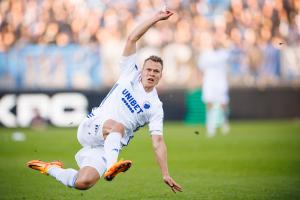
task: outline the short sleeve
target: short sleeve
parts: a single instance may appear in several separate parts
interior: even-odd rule
[[[121,57],[120,64],[119,62],[121,72],[121,76],[126,76],[135,72],[137,72],[139,71],[136,63],[137,55],[136,53],[129,56],[127,56],[125,57],[126,56]]]
[[[162,103],[160,103],[160,104],[153,112],[153,113],[150,118],[149,125],[149,131],[151,135],[162,135],[163,133],[163,121],[164,115],[162,105]]]

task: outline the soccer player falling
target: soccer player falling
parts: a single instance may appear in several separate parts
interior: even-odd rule
[[[137,129],[149,123],[149,130],[151,134],[154,151],[161,170],[164,182],[171,188],[173,192],[182,191],[182,187],[178,184],[170,177],[167,164],[167,151],[163,136],[163,109],[155,88],[162,76],[163,62],[158,56],[151,56],[145,60],[141,72],[136,64],[136,43],[153,25],[160,21],[168,19],[173,13],[167,10],[163,10],[155,14],[154,16],[137,26],[129,36],[126,43],[120,63],[121,74],[118,80],[99,107],[93,110],[79,126],[77,134],[78,141],[83,147],[75,156],[76,161],[80,169],[78,171],[74,169],[62,169],[63,165],[60,161],[46,162],[38,160],[28,161],[27,166],[40,172],[52,176],[65,185],[71,187],[81,190],[85,190],[91,188],[100,178],[103,174],[105,180],[110,181],[121,172],[127,171],[131,166],[132,162],[128,160],[123,160],[117,161],[119,152],[123,146],[127,146]]]

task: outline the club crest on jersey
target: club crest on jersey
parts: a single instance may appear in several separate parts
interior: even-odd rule
[[[144,101],[143,108],[148,109],[152,106],[151,105],[150,102],[146,101],[145,103]]]
[[[140,106],[134,98],[127,89],[122,90],[123,98],[121,99],[126,106],[132,114],[133,113],[136,111],[137,113],[138,114],[144,111],[142,109]]]

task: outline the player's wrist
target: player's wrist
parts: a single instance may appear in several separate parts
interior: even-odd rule
[[[151,20],[153,23],[154,24],[160,21],[161,20],[159,16],[156,15],[154,16],[153,17]]]
[[[160,21],[164,20],[164,16],[162,16],[160,12],[158,13],[157,14],[153,16],[153,20],[155,24],[156,23]]]
[[[167,173],[162,175],[163,179],[167,179],[171,176]]]

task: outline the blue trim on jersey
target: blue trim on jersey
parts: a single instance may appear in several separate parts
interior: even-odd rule
[[[91,118],[91,117],[95,116],[92,111],[87,115],[87,118]]]
[[[127,142],[127,144],[125,144],[121,143],[122,147],[127,146],[128,146],[129,143],[134,136],[129,136],[129,138]],[[144,124],[139,126],[132,132],[135,132],[139,130],[139,128],[144,127],[147,123]]]
[[[136,66],[134,66],[137,71],[138,69],[138,68],[136,64],[134,65]]]
[[[106,166],[107,162],[106,158],[102,156],[102,160],[103,160]]]
[[[129,136],[129,140],[128,138],[127,144],[125,144],[121,143],[122,147],[127,146],[128,146],[128,145],[130,141],[134,136]]]
[[[116,88],[119,84],[117,82],[111,89],[104,99],[102,101],[99,107],[101,107],[104,103],[106,100]]]
[[[134,130],[132,131],[134,132],[138,131],[141,127],[144,127],[147,123],[142,124],[144,125],[136,126],[138,127]]]

